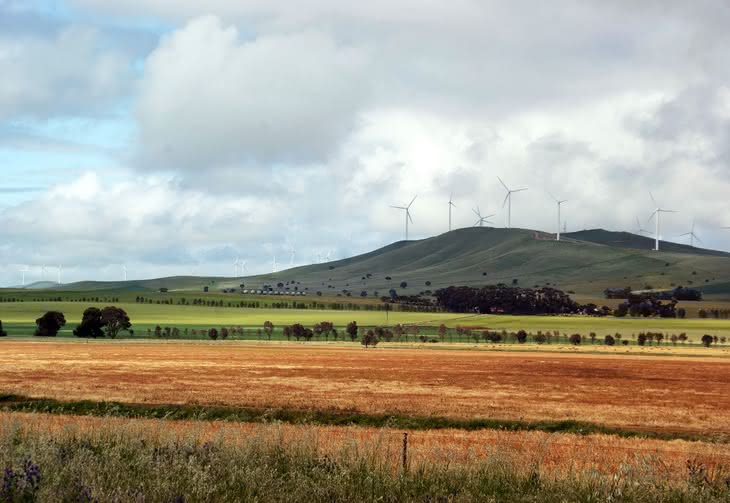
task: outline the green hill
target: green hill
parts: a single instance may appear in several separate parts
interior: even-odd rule
[[[629,286],[635,289],[689,286],[701,288],[714,298],[730,298],[730,254],[672,243],[662,242],[660,252],[654,252],[652,239],[623,232],[612,232],[599,229],[566,234],[564,239],[557,243],[552,235],[526,229],[504,229],[483,227],[460,229],[423,240],[397,242],[369,253],[337,261],[294,268],[276,273],[242,278],[196,277],[178,277],[126,282],[83,282],[60,287],[66,290],[102,290],[153,291],[163,287],[173,291],[202,291],[206,285],[212,292],[244,284],[247,289],[279,284],[315,295],[318,291],[327,296],[351,294],[359,297],[364,291],[368,297],[387,295],[391,288],[402,294],[413,294],[453,285],[516,284],[527,287],[552,286],[587,296],[601,296],[604,288]],[[401,282],[407,282],[405,289],[400,287]]]

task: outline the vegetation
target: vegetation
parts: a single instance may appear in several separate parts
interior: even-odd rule
[[[55,337],[62,326],[63,327],[66,323],[63,313],[55,311],[50,311],[45,314],[36,320],[37,327],[34,335],[44,337]]]
[[[537,289],[510,287],[502,285],[486,286],[481,288],[461,287],[450,287],[436,291],[435,295],[438,301],[439,305],[452,312],[467,312],[532,315],[539,314],[560,314],[581,312],[581,307],[562,291],[548,287]]]

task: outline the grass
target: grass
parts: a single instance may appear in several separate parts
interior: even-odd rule
[[[580,333],[585,336],[594,331],[602,338],[605,334],[622,333],[625,339],[640,331],[685,332],[697,342],[704,333],[721,336],[730,333],[730,320],[697,319],[625,318],[594,318],[575,316],[519,316],[473,315],[453,313],[432,313],[324,310],[313,309],[230,308],[153,304],[119,303],[129,314],[138,336],[146,334],[147,329],[153,329],[156,325],[198,329],[238,325],[248,328],[262,328],[264,321],[270,320],[277,326],[299,323],[309,326],[321,321],[331,321],[340,330],[353,319],[361,326],[412,324],[431,328],[430,334],[435,333],[435,327],[442,323],[452,328],[460,325],[486,327],[499,330],[558,331],[565,333]],[[66,314],[67,326],[61,331],[60,336],[70,335],[73,329],[80,321],[83,310],[92,305],[103,307],[113,302],[86,303],[76,302],[20,302],[16,303],[0,303],[0,319],[10,335],[31,335],[35,327],[35,320],[49,310],[57,310]]]
[[[445,452],[423,453],[417,442],[406,450],[387,441],[387,433],[364,439],[352,430],[343,430],[349,439],[333,442],[317,429],[291,431],[276,425],[245,430],[219,429],[213,437],[194,427],[180,430],[165,422],[121,422],[108,417],[94,424],[87,422],[49,424],[48,418],[6,415],[0,419],[0,467],[5,468],[4,500],[9,501],[134,501],[160,502],[183,501],[275,501],[342,502],[356,501],[457,502],[483,501],[568,502],[578,501],[701,502],[727,501],[730,494],[725,483],[728,471],[693,460],[689,469],[671,467],[651,455],[641,455],[614,466],[596,465],[574,458],[573,468],[556,474],[549,458],[533,452],[529,457],[516,456],[514,449],[496,445],[480,456],[456,457],[457,451],[447,448]]]

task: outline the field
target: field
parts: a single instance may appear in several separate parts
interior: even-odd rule
[[[730,435],[730,398],[725,390],[730,378],[730,357],[723,351],[724,358],[661,357],[647,358],[623,355],[586,355],[401,349],[397,350],[342,347],[200,343],[50,343],[6,341],[0,358],[0,381],[4,392],[69,400],[106,400],[131,403],[193,404],[354,412],[366,414],[423,415],[457,418],[491,418],[521,420],[572,420],[637,430]]]
[[[353,319],[361,326],[371,327],[376,325],[391,326],[397,323],[425,327],[425,333],[434,334],[435,328],[442,323],[452,329],[458,326],[485,327],[495,330],[559,331],[563,333],[579,333],[585,336],[595,331],[601,339],[607,334],[621,333],[625,339],[630,339],[632,334],[644,331],[671,333],[686,333],[696,345],[703,334],[730,336],[730,320],[697,319],[619,318],[612,317],[594,318],[578,316],[508,316],[443,313],[392,312],[362,310],[348,311],[343,310],[212,307],[153,304],[119,303],[129,314],[137,336],[143,336],[157,325],[202,329],[226,326],[242,326],[249,329],[257,329],[263,326],[264,321],[271,320],[280,330],[283,325],[299,323],[309,326],[321,321],[331,321],[340,330]],[[0,318],[10,335],[27,336],[33,333],[36,319],[49,310],[56,310],[65,313],[67,324],[59,335],[68,336],[80,321],[83,311],[90,305],[104,306],[117,303],[102,302],[21,302],[0,304]]]

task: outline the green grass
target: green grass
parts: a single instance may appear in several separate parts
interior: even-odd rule
[[[670,482],[660,460],[642,456],[602,473],[597,470],[575,470],[558,478],[550,476],[550,468],[537,461],[526,467],[511,459],[510,452],[501,447],[495,447],[488,456],[457,464],[429,461],[428,457],[414,461],[409,457],[402,463],[402,452],[381,444],[354,440],[328,450],[322,447],[316,431],[304,431],[295,439],[285,439],[274,430],[243,434],[239,431],[222,429],[212,440],[203,441],[195,432],[178,436],[165,431],[165,425],[104,425],[91,431],[75,426],[53,431],[28,428],[34,420],[26,418],[5,425],[0,436],[0,466],[5,469],[4,501],[81,501],[206,502],[210,501],[305,502],[470,502],[474,501],[545,502],[613,501],[628,502],[726,502],[730,493],[723,482],[728,473],[719,470],[706,479],[701,474],[677,483]]]
[[[585,336],[594,331],[600,340],[607,334],[621,333],[626,340],[639,331],[655,331],[676,333],[685,332],[697,343],[704,333],[721,336],[730,334],[730,320],[697,319],[625,318],[595,318],[575,316],[520,316],[472,315],[453,313],[429,313],[325,310],[313,309],[259,309],[125,303],[119,303],[130,315],[138,337],[145,335],[148,328],[153,329],[156,325],[173,327],[201,329],[226,326],[240,326],[250,329],[261,328],[265,320],[271,321],[278,327],[295,323],[301,323],[308,327],[320,321],[331,321],[340,330],[351,321],[357,321],[358,325],[368,327],[377,325],[412,324],[433,328],[421,332],[431,335],[435,332],[435,327],[442,323],[451,328],[458,326],[476,326],[499,330],[515,331],[522,329],[533,332],[558,330],[563,333],[580,333]],[[18,302],[14,303],[0,303],[0,319],[10,335],[32,335],[35,326],[34,321],[48,310],[58,310],[65,314],[68,323],[60,335],[70,335],[72,330],[80,321],[82,312],[91,305],[102,307],[108,303],[56,302]]]
[[[568,433],[582,435],[602,434],[615,435],[626,438],[647,438],[665,440],[684,440],[729,443],[730,438],[723,434],[705,434],[682,432],[659,432],[607,426],[599,424],[573,420],[531,421],[495,419],[490,418],[462,419],[445,417],[391,414],[387,415],[337,411],[290,409],[262,409],[247,407],[233,407],[192,405],[132,404],[115,402],[75,401],[63,401],[45,398],[32,398],[10,394],[0,394],[0,410],[14,412],[135,418],[178,420],[272,423],[281,422],[300,425],[339,426],[354,426],[411,430],[455,429],[470,431],[487,429],[509,431],[538,431],[552,433]]]

